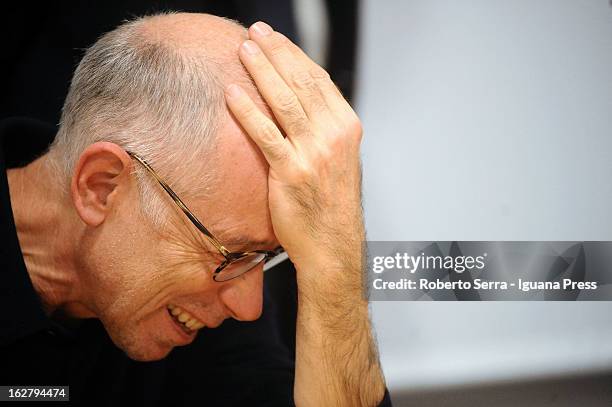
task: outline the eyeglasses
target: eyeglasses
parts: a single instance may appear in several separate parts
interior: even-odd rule
[[[166,184],[146,161],[134,153],[127,151],[129,155],[143,166],[156,180],[199,231],[204,234],[211,243],[220,253],[225,258],[213,273],[213,280],[217,282],[224,282],[235,278],[264,263],[283,252],[283,248],[278,248],[273,251],[259,250],[243,252],[232,252],[225,248],[220,242],[196,217],[170,187]]]

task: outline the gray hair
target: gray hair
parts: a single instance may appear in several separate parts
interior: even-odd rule
[[[204,52],[196,56],[184,52],[158,38],[151,38],[143,33],[143,24],[155,16],[147,16],[127,22],[103,36],[87,50],[76,70],[63,108],[59,130],[49,152],[50,162],[68,184],[80,155],[89,145],[99,141],[109,141],[141,156],[159,171],[178,194],[187,190],[192,197],[206,195],[211,173],[205,168],[211,168],[209,161],[224,102],[219,63]],[[161,221],[161,199],[151,199],[154,188],[159,188],[141,166],[135,165],[143,210],[154,223],[159,225]],[[205,173],[194,182],[194,165]]]

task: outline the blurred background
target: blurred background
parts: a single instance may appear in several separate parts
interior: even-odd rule
[[[607,0],[465,0],[358,0],[161,1],[114,0],[94,5],[86,2],[45,3],[35,9],[26,5],[9,6],[1,64],[4,83],[0,101],[0,117],[30,116],[56,125],[71,76],[86,46],[128,17],[163,10],[205,11],[234,18],[248,25],[261,18],[299,43],[326,68],[357,110],[365,128],[363,151],[365,211],[369,240],[612,240],[612,32],[612,8]],[[396,406],[612,406],[612,303],[463,303],[379,302],[371,304],[385,376]],[[295,310],[292,276],[278,272],[266,282],[283,302],[287,344],[293,343],[291,318]]]
[[[365,127],[363,154],[366,221],[369,240],[611,240],[612,172],[612,8],[608,0],[514,1],[390,0],[384,1],[364,0],[359,5],[353,101]],[[612,303],[512,302],[474,303],[374,302],[372,308],[383,366],[395,406],[612,406]],[[303,42],[313,56],[325,55],[326,45],[320,33],[328,31],[324,8],[314,6],[312,1],[300,0],[301,21],[308,20],[310,26],[302,31]]]
[[[612,6],[605,0],[505,1],[470,0],[375,1],[365,0],[361,4],[355,104],[366,128],[363,152],[366,220],[369,240],[612,240],[612,48]],[[467,406],[612,406],[612,305],[608,303],[471,303],[379,302],[372,305],[384,370],[396,405]]]

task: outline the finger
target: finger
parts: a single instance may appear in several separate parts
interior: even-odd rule
[[[309,118],[314,118],[318,114],[329,114],[329,107],[328,107],[318,80],[314,77],[311,64],[306,65],[297,60],[291,49],[287,45],[288,39],[278,33],[276,33],[265,23],[258,24],[249,30],[249,37],[261,47],[267,57],[289,87],[295,92],[303,106]]]
[[[291,140],[296,140],[309,134],[310,123],[306,114],[297,96],[287,85],[268,60],[257,44],[252,41],[248,40],[241,45],[239,54],[242,62],[251,75],[263,97],[272,110],[274,115]]]
[[[298,46],[288,39],[286,41],[287,46],[298,61],[304,66],[310,66],[310,72],[313,78],[319,82],[324,99],[332,112],[349,110],[350,112],[354,113],[353,109],[327,71],[315,62]]]
[[[274,31],[270,26],[262,22],[257,22],[248,29],[249,37],[259,45],[275,68],[296,93],[303,103],[303,98],[313,100],[310,104],[314,111],[319,111],[321,106],[327,107],[331,112],[344,111],[351,108],[325,70],[309,58],[301,49],[282,34]],[[309,115],[314,112],[307,110]]]
[[[286,165],[292,151],[291,147],[273,121],[268,118],[256,105],[253,101],[240,86],[233,84],[228,86],[225,93],[227,105],[238,121],[248,134],[258,146],[264,155],[271,168],[277,168]]]

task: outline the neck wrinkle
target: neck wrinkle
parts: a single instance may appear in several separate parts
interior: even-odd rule
[[[65,194],[46,161],[49,157],[45,155],[22,168],[8,169],[7,173],[12,211],[19,242],[28,274],[48,316],[59,310],[71,316],[77,317],[87,314],[78,303],[82,291],[79,287],[74,258],[76,239],[65,239],[66,235],[73,237],[79,232],[79,226],[74,217],[74,213]]]

